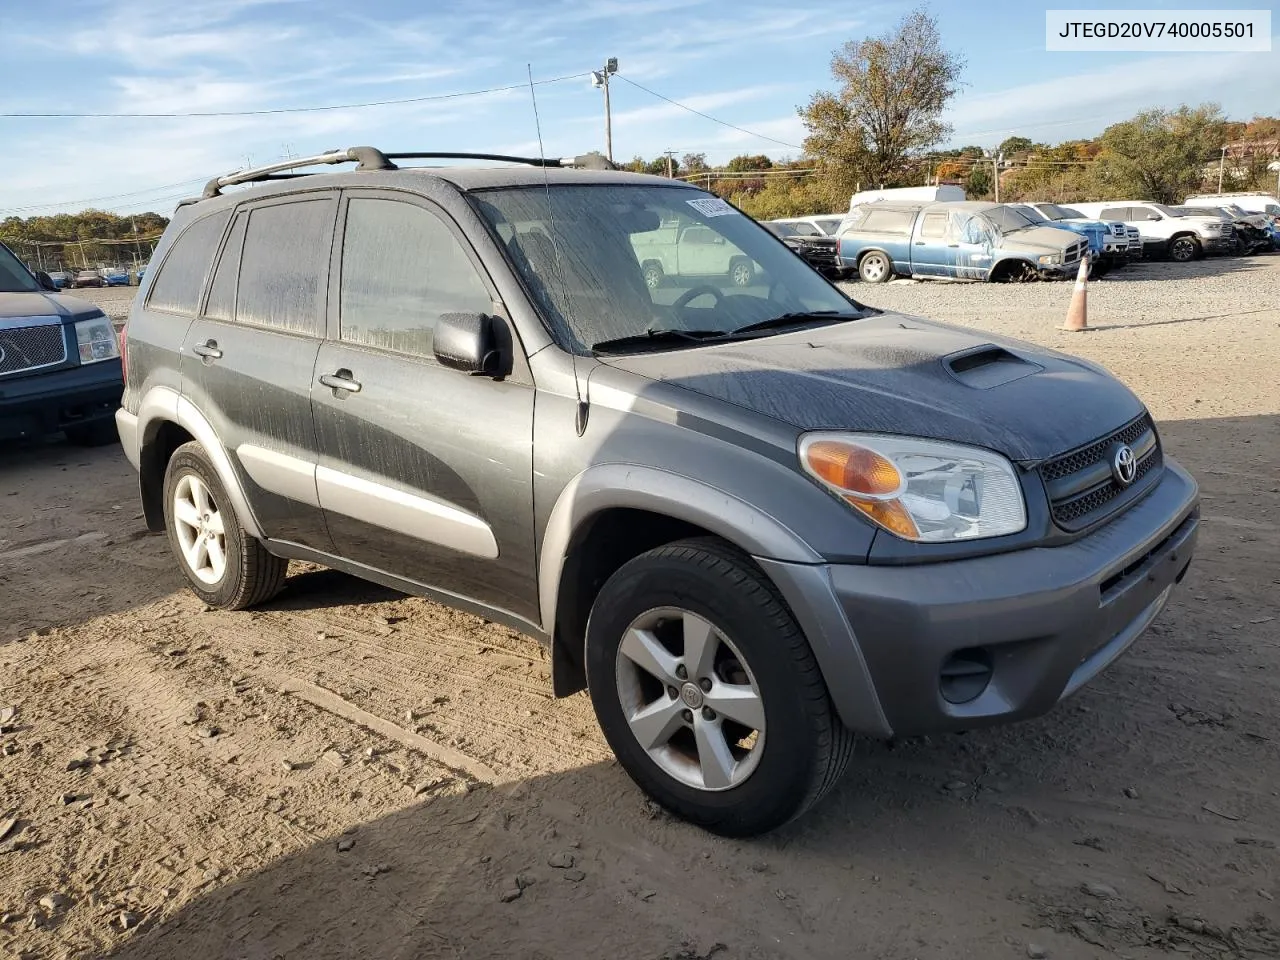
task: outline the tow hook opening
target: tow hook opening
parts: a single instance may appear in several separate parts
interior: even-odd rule
[[[974,647],[953,652],[944,662],[940,671],[940,693],[946,702],[957,705],[970,702],[982,694],[990,682],[993,671],[993,659],[988,649],[981,647]]]

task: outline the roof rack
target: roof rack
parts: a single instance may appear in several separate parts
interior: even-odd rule
[[[276,163],[233,172],[210,180],[205,186],[200,199],[210,199],[220,195],[223,187],[240,184],[306,176],[311,174],[288,172],[311,166],[356,163],[356,171],[399,169],[394,160],[423,159],[458,159],[485,160],[545,167],[608,170],[620,169],[600,153],[592,153],[570,158],[537,158],[481,153],[449,152],[409,152],[387,153],[370,146],[344,148],[309,157],[294,158]]]

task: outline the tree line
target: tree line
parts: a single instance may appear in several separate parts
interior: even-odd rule
[[[91,209],[79,212],[24,218],[11,216],[0,221],[0,239],[31,265],[47,270],[127,264],[148,257],[153,243],[168,224],[168,218],[152,212],[124,215]]]

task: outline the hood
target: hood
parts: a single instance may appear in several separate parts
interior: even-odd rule
[[[873,318],[763,338],[656,353],[601,357],[604,364],[734,404],[804,430],[837,429],[899,434],[953,441],[990,448],[1022,462],[1044,459],[1091,442],[1140,415],[1144,406],[1124,385],[1096,365],[1021,342],[899,314],[883,314]]]
[[[57,316],[66,319],[86,319],[102,315],[103,311],[96,305],[74,297],[44,292],[32,292],[6,293],[0,292],[0,319],[43,317]]]
[[[1008,250],[1049,251],[1060,253],[1066,248],[1076,243],[1076,232],[1066,227],[1056,227],[1040,226],[1003,234],[999,247]]]

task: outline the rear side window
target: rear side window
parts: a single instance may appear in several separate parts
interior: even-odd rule
[[[235,321],[319,336],[323,311],[321,298],[331,246],[332,200],[321,199],[301,201],[256,208],[250,212],[244,239],[236,302]]]
[[[176,240],[167,255],[153,284],[148,301],[148,307],[157,310],[191,316],[197,311],[202,284],[208,272],[218,244],[230,216],[230,209],[193,222]]]
[[[432,356],[432,335],[437,318],[444,313],[492,313],[492,298],[476,269],[456,237],[438,217],[418,205],[376,198],[351,198],[348,204],[343,243],[340,294],[340,331],[344,341],[426,357]]]
[[[913,212],[873,209],[868,214],[861,229],[869,232],[909,234],[914,222],[915,216]]]
[[[242,212],[236,218],[214,275],[204,315],[214,319],[229,321],[234,319],[235,307],[236,281],[241,261],[241,255],[248,217],[247,213]]]
[[[1116,207],[1118,208],[1109,208],[1103,209],[1099,215],[1100,219],[1116,220],[1127,221],[1134,218],[1130,216],[1130,208]]]
[[[920,233],[920,237],[938,239],[946,237],[948,218],[947,213],[929,213],[924,216]]]

